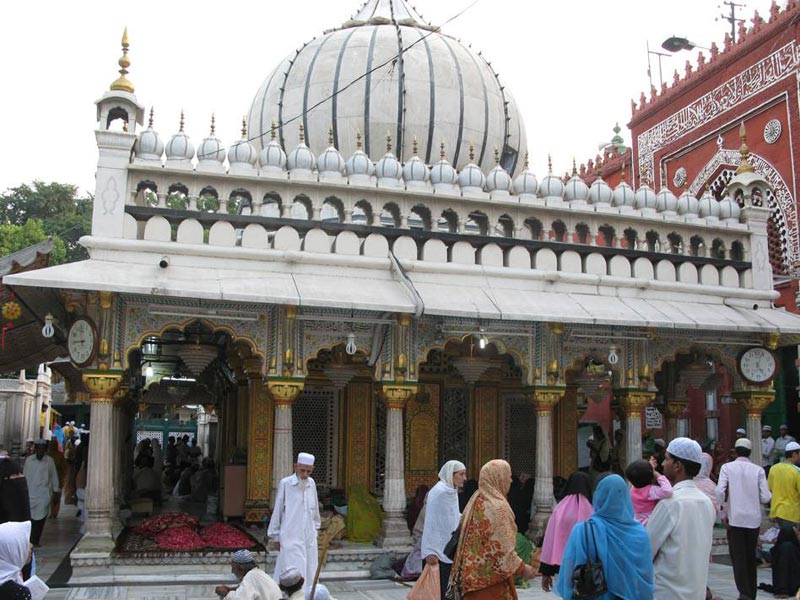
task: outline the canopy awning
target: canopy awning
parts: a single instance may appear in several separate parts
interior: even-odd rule
[[[574,291],[552,291],[543,280],[489,275],[480,270],[440,273],[411,270],[403,275],[393,270],[388,259],[353,260],[350,264],[336,264],[323,258],[276,261],[237,261],[223,263],[195,258],[190,261],[176,261],[164,270],[153,261],[147,264],[128,264],[95,258],[85,261],[6,276],[3,281],[11,285],[116,292],[149,296],[156,300],[160,297],[337,308],[532,322],[553,321],[584,324],[730,332],[800,334],[800,316],[756,302],[751,304],[741,298],[731,302],[713,294],[641,292],[633,288],[621,292],[610,286],[573,286]]]

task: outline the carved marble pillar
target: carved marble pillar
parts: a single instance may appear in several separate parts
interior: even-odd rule
[[[536,412],[536,467],[534,489],[534,497],[535,511],[532,515],[527,534],[532,539],[543,534],[548,520],[552,512],[554,502],[553,489],[553,410],[565,393],[565,388],[561,386],[544,386],[535,388],[532,392],[532,399]]]
[[[273,401],[261,379],[261,359],[253,358],[243,361],[249,382],[249,418],[247,478],[247,486],[245,508],[245,522],[261,522],[268,511],[270,498],[273,447]]]
[[[113,492],[113,457],[115,453],[112,436],[113,424],[113,402],[122,378],[121,371],[85,371],[82,376],[84,383],[89,391],[89,399],[91,406],[91,430],[87,468],[86,507],[87,512],[86,533],[79,543],[76,552],[83,553],[109,553],[113,548],[114,542],[112,534]]]
[[[382,548],[407,548],[412,542],[405,518],[406,499],[405,480],[405,458],[403,424],[403,410],[407,401],[417,390],[417,384],[397,383],[388,383],[383,385],[383,393],[387,408],[386,435],[386,472],[383,503],[384,517],[382,528],[378,543]]]
[[[666,429],[667,441],[678,437],[678,422],[688,406],[688,402],[674,400],[670,400],[665,404],[666,424]]]
[[[112,411],[112,443],[113,461],[112,465],[113,479],[113,496],[114,500],[113,507],[112,532],[115,538],[121,530],[121,523],[118,517],[119,513],[119,506],[124,502],[125,496],[124,482],[125,476],[125,448],[121,445],[125,437],[123,432],[124,406],[127,399],[128,386],[120,386],[115,394]]]
[[[270,504],[273,504],[280,480],[293,472],[294,457],[293,452],[293,438],[292,405],[304,388],[304,380],[277,378],[267,380],[268,393],[272,397],[274,405],[273,456],[271,497]]]
[[[755,458],[754,462],[758,463],[758,456],[761,446],[761,416],[764,410],[772,403],[775,398],[775,389],[757,388],[734,391],[733,397],[737,400],[745,407],[747,416],[747,437],[751,441],[753,449],[752,456]]]
[[[625,453],[626,465],[642,458],[642,440],[641,417],[645,407],[655,399],[655,392],[648,391],[643,389],[626,388],[613,391],[621,413],[624,418],[625,436]]]

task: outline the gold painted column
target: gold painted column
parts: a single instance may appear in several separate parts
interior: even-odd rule
[[[76,549],[76,553],[110,553],[114,545],[112,533],[112,517],[114,501],[113,474],[113,463],[115,452],[113,436],[113,403],[122,378],[121,371],[83,371],[82,379],[88,389],[91,412],[89,451],[87,466],[86,507],[87,513],[86,532]]]
[[[666,431],[667,439],[670,440],[678,436],[678,421],[685,412],[688,406],[688,402],[671,400],[665,404],[666,424]]]
[[[411,546],[412,542],[405,518],[406,499],[405,480],[405,458],[403,428],[403,410],[408,399],[417,392],[417,385],[404,383],[388,383],[383,385],[382,392],[385,398],[387,409],[386,434],[386,472],[383,503],[384,519],[378,545],[384,548],[404,548]]]
[[[249,401],[248,412],[249,416],[247,441],[248,445],[247,484],[245,507],[245,522],[262,522],[269,509],[273,451],[273,400],[262,380],[261,367],[261,360],[257,358],[244,360],[249,386]]]
[[[552,420],[553,410],[563,396],[565,391],[564,386],[541,386],[533,389],[531,397],[536,413],[536,469],[534,481],[534,497],[535,511],[532,515],[527,535],[532,538],[543,535],[547,522],[552,512],[554,503],[553,488],[553,424]]]
[[[346,429],[345,462],[345,490],[349,490],[352,485],[357,484],[363,485],[364,489],[369,491],[373,465],[371,450],[371,435],[374,426],[373,411],[374,404],[373,397],[373,384],[369,382],[351,382],[346,387]]]
[[[747,437],[751,441],[754,452],[754,456],[758,456],[756,449],[761,449],[761,416],[763,412],[775,399],[775,393],[774,389],[762,388],[753,388],[733,392],[733,397],[737,400],[745,407],[747,416]]]
[[[304,380],[285,378],[276,378],[267,380],[267,390],[274,403],[273,459],[271,495],[271,504],[273,504],[280,480],[292,474],[294,461],[293,450],[293,440],[292,405],[304,388]]]
[[[624,420],[625,448],[625,467],[632,462],[642,458],[642,439],[641,416],[647,405],[652,403],[655,398],[655,392],[634,388],[623,388],[614,391],[614,397],[617,402]]]

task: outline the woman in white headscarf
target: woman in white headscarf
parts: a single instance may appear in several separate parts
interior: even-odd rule
[[[30,537],[31,527],[31,521],[23,522],[9,522],[0,524],[0,598],[18,600],[30,600],[31,596],[30,590],[24,585],[21,571],[30,559],[31,551]]]
[[[458,461],[452,460],[444,464],[439,473],[439,481],[428,493],[426,504],[426,513],[421,546],[421,554],[427,564],[439,566],[441,589],[441,598],[444,598],[452,566],[452,560],[444,555],[444,547],[450,539],[453,531],[458,527],[460,516],[458,497],[458,490],[463,484],[466,478],[466,468],[464,464]]]

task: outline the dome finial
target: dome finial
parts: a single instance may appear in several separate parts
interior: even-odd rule
[[[740,124],[739,135],[742,143],[739,151],[741,156],[741,163],[736,172],[737,175],[743,173],[753,173],[756,171],[749,162],[749,156],[750,150],[746,143],[746,129],[745,129],[744,121]]]
[[[469,149],[469,158],[471,163],[474,163],[474,145],[471,143],[470,142]]]
[[[387,153],[390,153],[392,150],[392,139],[391,132],[387,129],[386,144]]]
[[[413,136],[412,149],[412,153],[415,157],[418,153],[418,141],[416,136],[417,135]]]
[[[573,156],[573,167],[572,174],[573,176],[577,176],[578,173],[576,164],[576,160]]]
[[[356,146],[358,151],[362,151],[362,135],[360,129],[357,129],[356,134]]]
[[[552,159],[551,154],[548,154],[548,173],[551,174],[552,174]]]
[[[128,55],[129,44],[127,27],[125,27],[121,42],[123,54],[118,61],[120,68],[119,72],[120,76],[110,85],[110,90],[115,91],[124,91],[130,93],[134,92],[133,84],[126,78],[130,64],[130,60],[127,55]]]
[[[247,129],[246,116],[243,116],[242,121],[242,139],[245,140],[247,139]]]
[[[529,170],[529,155],[528,151],[526,151],[524,157],[523,170]]]
[[[154,109],[151,105],[151,108],[149,114],[148,128],[152,129],[153,128],[154,110]]]
[[[441,160],[445,160],[446,155],[445,150],[445,143],[444,139],[442,139],[440,145],[440,158]]]
[[[496,165],[500,165],[500,156],[499,149],[496,145],[494,148],[494,153],[495,163]],[[527,154],[526,152],[526,156],[527,158]]]
[[[625,161],[623,160],[621,164],[620,176],[620,180],[622,183],[626,182]]]
[[[210,136],[213,137],[215,136],[215,115],[216,114],[212,113],[211,117]]]
[[[332,123],[329,127],[328,136],[328,142],[330,147],[333,147],[334,141],[333,130],[333,126]]]
[[[179,132],[184,132],[184,112],[182,109],[180,113],[179,128]]]
[[[275,119],[273,119],[271,123],[271,132],[270,130],[271,136],[271,140],[276,140],[277,132],[277,123]]]
[[[302,121],[299,125],[299,140],[300,144],[304,144],[305,142],[305,130]]]

